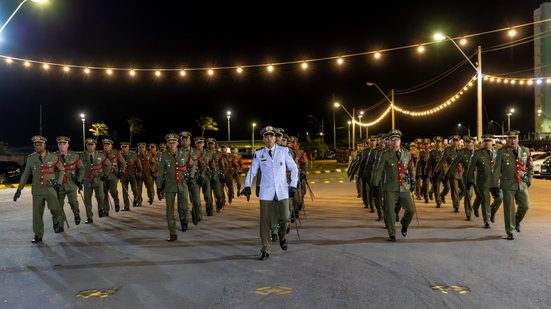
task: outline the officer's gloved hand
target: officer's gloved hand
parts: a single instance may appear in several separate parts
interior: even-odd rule
[[[103,174],[100,176],[100,180],[103,181],[105,181],[107,179],[107,175]]]
[[[247,202],[250,200],[251,193],[251,189],[250,187],[246,187],[242,190],[241,194],[246,196]]]
[[[260,186],[256,186],[255,193],[258,198],[259,196],[260,190]]]
[[[136,180],[138,181],[142,180],[142,179],[141,175],[136,175]]]
[[[122,179],[123,175],[123,173],[121,172],[116,172],[116,174],[117,178]]]
[[[492,195],[494,198],[499,196],[499,188],[497,187],[492,187],[494,188],[490,188],[490,191]]]
[[[21,195],[21,189],[17,189],[15,195],[14,193],[13,201],[16,202],[17,200]]]
[[[197,184],[200,186],[202,186],[204,179],[202,176],[198,176],[196,179]]]
[[[525,178],[524,181],[527,185],[527,187],[530,187],[531,185],[531,183],[529,179],[527,178]]]
[[[299,172],[300,180],[306,180],[306,174],[302,172],[300,174]]]
[[[159,200],[162,200],[162,196],[161,191],[162,189],[161,188],[157,188],[157,196]]]
[[[291,187],[293,186],[289,187],[289,197],[292,197],[290,198],[294,197],[297,192],[297,188],[295,187]]]
[[[411,178],[410,185],[410,191],[412,192],[416,191],[415,190],[416,181],[412,179]]]

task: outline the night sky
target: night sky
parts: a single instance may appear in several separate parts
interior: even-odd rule
[[[47,6],[27,2],[1,35],[0,54],[29,59],[94,66],[114,67],[181,68],[243,65],[289,61],[356,53],[432,41],[432,35],[439,30],[452,37],[491,30],[530,22],[541,1],[424,1],[420,4],[385,1],[375,5],[359,2],[337,2],[323,7],[319,2],[304,3],[275,1],[240,7],[233,2],[222,6],[207,2],[202,7],[183,0],[177,7],[175,1],[51,0]],[[200,130],[195,121],[202,116],[212,116],[218,123],[221,130],[204,134],[224,141],[227,137],[226,110],[232,110],[231,140],[250,139],[252,121],[259,128],[268,124],[282,127],[291,135],[304,136],[318,131],[307,115],[312,115],[319,121],[324,120],[327,144],[333,144],[333,98],[343,104],[351,112],[353,108],[366,110],[383,98],[376,88],[366,86],[367,81],[375,82],[384,90],[409,88],[430,80],[465,59],[449,41],[427,46],[426,52],[421,56],[413,49],[387,52],[376,62],[371,55],[348,58],[341,68],[333,61],[313,62],[305,72],[297,64],[277,67],[274,74],[268,74],[264,68],[252,68],[239,75],[233,70],[218,71],[209,79],[205,72],[190,72],[182,79],[177,72],[165,74],[158,80],[150,73],[141,72],[132,80],[125,71],[108,78],[104,72],[94,71],[87,77],[78,69],[64,75],[58,67],[45,73],[36,65],[28,70],[17,64],[0,63],[0,140],[13,147],[30,145],[30,137],[39,133],[39,104],[43,105],[43,133],[53,144],[57,135],[68,135],[79,145],[82,137],[81,111],[87,114],[87,130],[92,122],[106,122],[116,142],[128,140],[128,120],[132,115],[143,119],[145,131],[132,141],[161,142],[166,133],[187,130],[198,136]],[[421,119],[396,113],[396,126],[403,131],[407,140],[417,137],[456,134],[458,122],[471,126],[471,135],[476,135],[476,87],[451,107],[437,114]],[[512,127],[526,133],[534,127],[533,87],[491,85],[484,82],[484,120],[506,121],[505,109],[513,106],[517,110],[511,119]],[[435,106],[457,91],[476,72],[466,63],[451,75],[422,91],[396,96],[396,104],[412,109]],[[483,54],[483,73],[498,74],[533,68],[533,44],[529,43],[504,50]],[[484,48],[508,42],[510,38],[504,32],[473,38],[464,49],[469,56],[479,44]],[[4,22],[21,1],[5,0],[0,2],[0,25]],[[345,139],[347,115],[341,108],[336,113],[337,139]],[[369,129],[370,133],[387,132],[390,128],[390,116]],[[373,120],[386,108],[384,104],[369,111],[366,119]],[[532,26],[519,29],[517,38],[532,35]],[[511,75],[531,77],[530,70]],[[493,134],[502,131],[497,127],[491,127]]]

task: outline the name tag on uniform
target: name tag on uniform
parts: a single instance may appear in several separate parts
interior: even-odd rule
[[[267,159],[261,159],[261,162],[263,162],[267,161]]]

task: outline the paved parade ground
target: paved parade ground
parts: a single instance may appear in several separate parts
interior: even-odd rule
[[[467,223],[462,213],[453,213],[449,196],[442,209],[416,200],[419,224],[414,217],[407,239],[398,234],[396,243],[386,241],[388,235],[374,214],[364,209],[345,173],[309,175],[316,200],[306,199],[307,220],[303,214],[299,241],[294,225],[289,236],[289,249],[284,253],[276,242],[267,261],[255,260],[261,249],[259,237],[259,204],[255,196],[248,204],[242,196],[220,213],[204,219],[198,226],[191,224],[187,232],[178,232],[178,241],[169,243],[163,201],[119,213],[111,212],[108,218],[98,218],[96,209],[93,224],[74,226],[70,209],[65,205],[71,227],[61,234],[53,234],[51,216],[46,212],[44,242],[38,245],[32,244],[31,203],[30,188],[25,189],[17,204],[11,200],[16,189],[0,189],[0,308],[171,308],[486,308],[551,308],[551,181],[535,179],[530,190],[531,206],[522,225],[522,232],[512,241],[505,239],[502,208],[496,216],[496,223],[484,230],[481,217]],[[85,210],[81,202],[81,215]]]

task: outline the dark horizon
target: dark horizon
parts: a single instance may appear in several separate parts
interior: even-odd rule
[[[136,5],[129,1],[50,1],[49,6],[41,8],[31,3],[25,4],[1,35],[0,54],[36,60],[95,66],[164,68],[226,66],[277,62],[324,57],[402,46],[431,41],[433,33],[439,30],[453,37],[532,22],[533,12],[543,2],[537,1],[431,2],[420,4],[387,4],[365,11],[357,4],[315,9],[287,5],[279,2],[269,13],[250,7],[226,7],[208,8],[190,5],[181,11],[153,0]],[[283,126],[287,133],[302,138],[317,131],[316,126],[308,122],[310,114],[325,124],[325,142],[331,145],[333,140],[333,99],[342,103],[349,110],[367,110],[383,98],[376,88],[367,86],[366,81],[376,82],[384,91],[405,89],[431,80],[465,59],[449,41],[427,46],[425,54],[421,56],[412,50],[386,52],[378,62],[369,55],[349,58],[341,68],[332,61],[313,62],[305,73],[298,64],[278,67],[272,76],[262,68],[248,68],[240,77],[233,70],[219,71],[209,80],[204,73],[189,72],[184,80],[175,72],[156,80],[152,73],[141,73],[132,81],[126,72],[119,72],[110,78],[97,71],[88,77],[73,69],[68,75],[55,70],[45,73],[36,67],[26,70],[21,65],[0,63],[0,140],[12,147],[31,145],[30,137],[39,133],[39,105],[43,105],[43,133],[52,145],[58,135],[69,135],[75,144],[82,144],[82,125],[79,114],[86,113],[87,130],[93,122],[107,123],[116,142],[129,140],[127,120],[134,115],[144,121],[144,133],[133,138],[133,142],[162,142],[166,133],[187,130],[196,136],[201,132],[194,120],[204,116],[214,117],[220,131],[204,133],[206,137],[227,140],[226,110],[231,110],[231,140],[251,139],[251,122],[257,122],[256,133],[265,125]],[[396,113],[396,127],[404,132],[406,140],[437,135],[447,137],[457,132],[457,124],[470,125],[471,135],[476,135],[476,86],[451,107],[430,117],[419,119]],[[520,129],[523,135],[534,130],[534,87],[507,86],[484,83],[484,132],[490,119],[507,124],[506,108],[513,107],[517,110],[511,118],[511,129]],[[413,109],[435,106],[461,88],[475,72],[467,62],[449,76],[431,86],[412,94],[396,96],[396,104]],[[498,51],[483,53],[483,73],[496,75],[533,68],[533,44],[529,43]],[[505,32],[473,38],[464,50],[468,56],[480,45],[483,49],[510,41]],[[346,139],[346,113],[341,108],[335,112],[338,139]],[[0,7],[0,23],[4,22],[20,1],[5,1]],[[381,123],[369,128],[370,135],[390,130],[390,114]],[[387,107],[386,102],[368,112],[367,118],[372,121]],[[533,35],[533,27],[522,27],[516,39]],[[530,77],[531,71],[511,75]],[[491,134],[502,131],[494,125]]]

